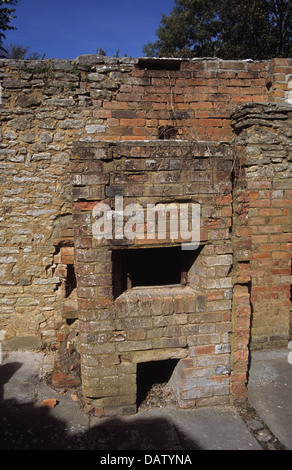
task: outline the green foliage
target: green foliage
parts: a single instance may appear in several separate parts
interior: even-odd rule
[[[15,12],[15,8],[13,8],[17,3],[18,0],[0,0],[0,51],[5,51],[5,50],[2,45],[3,41],[6,37],[4,33],[4,31],[17,29],[9,24],[11,20],[12,19],[16,17],[16,16],[12,14]]]
[[[100,47],[101,48],[96,49],[96,54],[102,56],[107,56],[107,52]],[[120,56],[120,49],[118,49],[116,53],[113,57],[119,58]],[[124,57],[127,57],[127,55],[125,52]]]
[[[251,59],[258,60],[276,57],[292,57],[292,0],[175,0],[175,6],[169,16],[163,15],[156,34],[158,38],[156,42],[145,44],[143,51],[147,56],[170,57],[219,57],[223,59]]]
[[[107,55],[106,51],[104,51],[100,46],[97,50],[96,48],[96,54],[98,55],[105,56]]]

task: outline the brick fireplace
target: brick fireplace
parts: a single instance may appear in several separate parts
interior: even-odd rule
[[[234,165],[231,147],[228,143],[175,141],[96,142],[79,142],[75,144],[71,161],[73,193],[73,217],[75,244],[75,268],[77,284],[83,393],[101,415],[131,414],[137,411],[137,369],[139,365],[154,362],[164,368],[171,359],[174,365],[169,382],[180,406],[186,408],[196,405],[225,404],[230,402],[231,389],[238,377],[232,365],[234,350],[232,339],[235,334],[232,313],[233,284],[232,279],[233,253],[231,238],[232,214],[232,191],[234,176]],[[136,224],[134,236],[104,237],[100,239],[94,235],[96,209],[100,203],[113,209],[118,197],[123,197],[123,205],[136,204],[143,208],[150,204],[155,208],[159,204],[192,204],[200,209],[200,223],[199,238],[191,249],[186,249],[180,234],[173,234],[167,224],[166,236],[161,240],[157,235],[146,237],[147,220]],[[239,388],[237,392],[239,396],[246,393]],[[241,348],[246,349],[247,341]]]

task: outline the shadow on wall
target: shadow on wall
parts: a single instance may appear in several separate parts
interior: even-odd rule
[[[19,404],[16,399],[8,400],[3,399],[3,386],[23,364],[14,362],[0,366],[0,450],[122,450],[166,450],[170,451],[199,450],[198,444],[186,434],[179,431],[170,420],[153,418],[135,418],[135,420],[111,419],[102,419],[91,428],[73,435],[69,433],[65,422],[52,416],[50,409],[36,406],[32,404]]]

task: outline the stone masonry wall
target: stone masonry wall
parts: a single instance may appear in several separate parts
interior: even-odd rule
[[[0,186],[1,209],[0,246],[0,330],[4,348],[55,343],[62,318],[62,311],[72,312],[72,305],[65,306],[68,293],[67,284],[73,261],[71,186],[68,169],[70,153],[74,142],[79,140],[94,141],[150,140],[171,138],[209,141],[230,140],[234,134],[230,122],[230,112],[236,106],[248,102],[290,101],[291,59],[275,59],[271,61],[224,61],[217,59],[201,59],[189,60],[109,58],[92,55],[78,57],[75,61],[64,60],[24,61],[0,60],[1,101]]]

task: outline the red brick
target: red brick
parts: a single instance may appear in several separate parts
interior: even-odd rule
[[[67,340],[69,333],[67,332],[57,331],[56,336],[58,341],[63,342]]]
[[[120,126],[131,127],[141,127],[145,126],[145,119],[137,119],[133,118],[135,119],[120,119]]]
[[[55,399],[45,399],[41,402],[40,406],[42,407],[49,408],[54,408],[58,403],[59,402]]]
[[[80,381],[79,379],[61,372],[53,372],[52,377],[52,385],[59,388],[68,387],[75,387],[80,385]]]
[[[285,251],[278,251],[280,252],[275,252],[271,253],[272,259],[286,259],[290,261],[291,259],[291,253],[289,251],[283,252]]]
[[[259,215],[262,216],[267,216],[271,217],[284,215],[283,214],[283,210],[281,209],[269,208],[271,209],[265,208],[259,210]]]
[[[251,307],[249,306],[244,306],[246,307],[241,306],[237,306],[236,309],[236,315],[239,317],[247,317],[249,318],[251,314]]]
[[[237,328],[240,329],[244,329],[248,330],[250,325],[250,320],[249,316],[247,317],[238,317],[237,320]]]
[[[280,208],[286,207],[291,208],[292,206],[292,200],[290,199],[286,199],[280,198],[278,199],[273,199],[272,202],[272,206],[275,207],[282,207]]]
[[[252,260],[265,259],[270,259],[271,255],[270,253],[265,252],[263,253],[252,253],[251,258]]]
[[[272,251],[280,251],[281,249],[281,245],[278,243],[264,243],[266,244],[261,244],[258,246],[258,250],[260,250],[262,252],[267,251],[271,252]]]
[[[91,211],[95,206],[97,202],[95,201],[81,201],[77,202],[74,202],[73,205],[73,209],[75,209],[83,211]]]
[[[232,203],[232,195],[228,195],[222,196],[221,195],[216,197],[216,204],[221,205],[228,205]]]
[[[219,291],[215,291],[217,292],[211,292],[207,293],[206,297],[207,301],[212,300],[220,300],[224,299],[224,293]]]
[[[209,118],[211,119],[200,119],[198,124],[204,127],[222,127],[222,120],[220,119],[213,119]]]
[[[194,352],[196,356],[207,355],[214,354],[215,350],[215,346],[211,345],[207,345],[209,346],[204,346],[196,347],[194,348]]]

